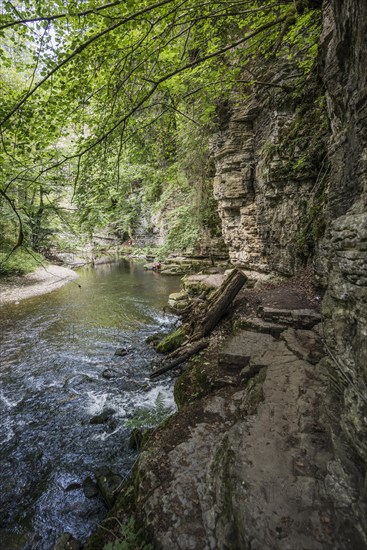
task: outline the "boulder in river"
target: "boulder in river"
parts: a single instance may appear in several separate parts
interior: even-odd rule
[[[93,416],[90,420],[89,424],[102,424],[108,421],[115,413],[115,409],[110,408],[103,410],[100,414]]]
[[[88,498],[92,498],[97,496],[98,494],[98,489],[96,484],[89,475],[83,482],[82,486],[83,488],[84,495]]]
[[[54,550],[81,550],[82,546],[70,533],[63,533],[57,540],[55,545]]]
[[[114,355],[122,357],[127,355],[129,351],[127,348],[123,347],[119,348],[117,348],[114,354]]]
[[[119,489],[121,488],[124,480],[121,476],[112,472],[106,465],[102,467],[97,469],[95,473],[96,482],[99,492],[103,498],[108,508],[112,508],[116,500]]]
[[[113,378],[117,378],[121,376],[121,373],[120,373],[114,369],[108,368],[102,372],[102,377],[108,380]]]

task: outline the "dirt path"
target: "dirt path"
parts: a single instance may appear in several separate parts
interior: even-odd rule
[[[70,269],[61,266],[53,265],[38,268],[38,269],[24,276],[19,276],[0,279],[0,306],[5,304],[12,303],[35,296],[46,294],[61,287],[65,284],[77,278],[79,275]]]

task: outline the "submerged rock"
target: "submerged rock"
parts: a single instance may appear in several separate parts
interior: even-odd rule
[[[120,357],[126,356],[129,352],[128,348],[122,347],[117,349],[116,350],[114,354],[116,356],[122,356]]]
[[[106,368],[102,373],[102,377],[106,379],[117,378],[121,376],[121,373],[113,369],[109,368]]]
[[[73,482],[66,486],[65,491],[66,492],[77,490],[81,488],[83,486],[78,482]]]
[[[159,343],[166,335],[163,333],[155,333],[146,338],[146,343],[154,346],[155,345]]]
[[[92,417],[89,422],[91,424],[102,424],[108,421],[115,413],[115,409],[109,408],[103,411],[99,414]]]

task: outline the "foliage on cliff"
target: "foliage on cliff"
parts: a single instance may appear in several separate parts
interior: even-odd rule
[[[205,163],[197,168],[197,158],[206,158],[196,136],[204,138],[215,128],[218,106],[230,96],[249,60],[288,55],[298,60],[300,73],[305,79],[311,70],[316,56],[320,19],[318,2],[281,0],[275,2],[253,1],[198,2],[193,0],[129,1],[118,0],[103,4],[92,0],[76,1],[56,0],[52,2],[30,0],[20,3],[3,2],[0,17],[0,46],[2,100],[0,107],[1,146],[0,157],[3,169],[0,184],[0,205],[3,215],[1,242],[8,252],[25,245],[39,250],[49,245],[61,219],[64,228],[73,224],[74,209],[77,205],[80,227],[91,234],[95,227],[107,227],[121,233],[131,231],[136,213],[134,201],[134,182],[141,181],[146,188],[147,201],[160,201],[168,188],[190,187],[194,192],[179,205],[183,225],[200,206],[200,190],[207,184],[209,172]],[[198,219],[199,225],[208,221]]]

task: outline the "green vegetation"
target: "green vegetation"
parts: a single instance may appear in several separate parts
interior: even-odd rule
[[[212,385],[206,372],[200,364],[201,358],[196,358],[191,361],[190,367],[185,370],[183,374],[180,375],[175,384],[174,389],[174,395],[175,401],[179,409],[181,409],[186,405],[208,394],[212,391]],[[199,361],[199,364],[194,364]]]
[[[46,252],[56,245],[63,248],[70,238],[84,242],[91,240],[94,233],[101,230],[122,240],[133,239],[142,216],[149,212],[163,216],[167,231],[167,249],[193,249],[207,230],[213,237],[219,233],[219,221],[213,210],[210,164],[208,160],[208,137],[225,125],[232,104],[240,101],[261,75],[253,74],[248,81],[247,68],[258,66],[257,61],[289,56],[298,63],[300,87],[312,72],[316,56],[320,24],[320,2],[282,0],[277,2],[249,1],[240,4],[233,0],[210,3],[196,0],[116,1],[104,4],[95,0],[53,0],[30,0],[16,3],[2,2],[0,20],[0,73],[1,93],[0,116],[0,160],[2,167],[0,182],[0,246],[5,243],[9,253],[18,249]],[[10,263],[1,270],[12,271]]]
[[[184,324],[183,326],[170,333],[159,342],[156,346],[156,350],[160,353],[168,353],[173,351],[179,348],[183,343],[186,337],[186,332]]]
[[[156,399],[155,405],[154,409],[141,408],[136,411],[133,417],[126,422],[126,424],[129,428],[141,430],[158,426],[172,414],[172,407],[166,406],[164,403],[164,399],[161,393],[159,393]]]
[[[103,550],[152,550],[153,546],[147,543],[141,542],[141,530],[137,530],[135,524],[133,516],[125,525],[121,525],[119,534],[115,536],[117,540],[115,542],[104,545]]]
[[[10,254],[10,249],[4,252],[0,252],[0,275],[22,275],[33,271],[38,267],[46,265],[43,256],[32,251],[28,251],[23,248],[22,249],[18,249],[12,254]]]

